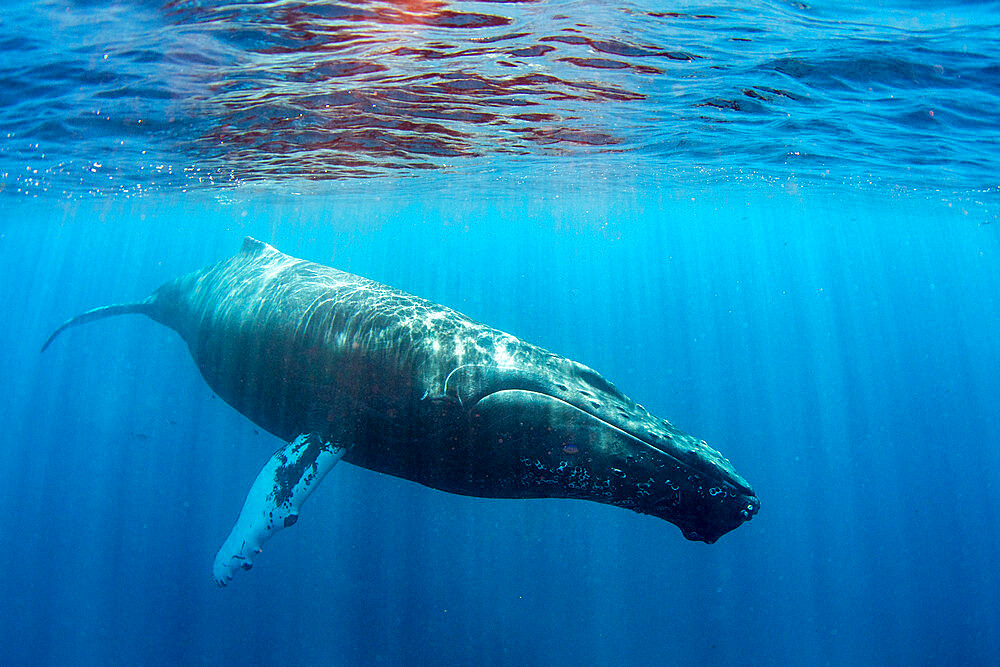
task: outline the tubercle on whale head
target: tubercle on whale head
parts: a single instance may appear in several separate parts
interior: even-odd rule
[[[539,367],[470,372],[466,379],[476,388],[465,398],[472,407],[476,440],[496,453],[506,448],[517,452],[513,475],[523,495],[575,497],[610,504],[662,518],[678,526],[686,538],[710,543],[753,517],[761,506],[752,488],[719,453],[703,442],[675,428],[667,421],[654,417],[589,367],[557,357]]]

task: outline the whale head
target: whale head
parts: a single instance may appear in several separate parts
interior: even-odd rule
[[[493,457],[507,457],[512,497],[568,497],[592,500],[659,517],[678,526],[686,538],[710,543],[753,517],[761,505],[751,486],[737,473],[729,461],[703,441],[677,429],[665,419],[656,418],[589,367],[550,354],[542,362],[508,367],[460,369],[454,385],[470,414],[474,441]]]

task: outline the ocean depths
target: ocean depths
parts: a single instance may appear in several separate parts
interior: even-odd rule
[[[342,0],[335,2],[9,0],[0,7],[0,503],[0,626],[4,664],[849,665],[995,665],[1000,658],[1000,139],[1000,2],[661,2]],[[292,254],[363,275],[425,297],[595,368],[640,403],[718,448],[755,487],[761,513],[712,545],[688,541],[669,522],[577,500],[491,500],[451,495],[345,464],[335,468],[307,504],[297,525],[269,542],[254,568],[220,591],[211,580],[211,564],[262,464],[280,444],[212,394],[176,333],[140,317],[111,319],[66,333],[43,356],[38,349],[60,322],[93,306],[140,299],[164,281],[234,254],[249,234]]]

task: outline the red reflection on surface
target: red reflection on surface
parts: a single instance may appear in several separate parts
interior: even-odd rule
[[[644,94],[631,88],[637,75],[659,75],[670,61],[693,60],[696,56],[620,39],[596,39],[583,34],[583,25],[551,35],[535,35],[525,30],[510,30],[515,20],[503,14],[504,2],[493,2],[487,12],[460,11],[441,0],[348,0],[336,3],[295,3],[284,5],[234,4],[170,3],[180,21],[212,24],[242,64],[225,72],[203,105],[214,118],[212,129],[199,141],[202,152],[235,171],[264,175],[291,174],[313,178],[376,174],[385,169],[421,169],[447,165],[450,160],[499,152],[526,152],[613,147],[626,141],[611,128],[599,127],[604,113],[595,113],[595,105],[622,105],[646,99]]]

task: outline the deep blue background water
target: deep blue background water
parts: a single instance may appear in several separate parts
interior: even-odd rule
[[[397,190],[373,198],[365,187],[344,185],[328,197],[237,196],[224,203],[207,196],[14,205],[0,245],[3,311],[16,314],[0,334],[6,397],[0,406],[4,434],[2,592],[12,662],[480,663],[990,664],[1000,648],[1000,609],[996,601],[998,421],[998,242],[995,225],[975,225],[953,205],[924,197],[868,197],[824,191],[788,195],[735,188],[604,196],[500,191],[481,199]],[[247,232],[300,256],[337,265],[415,292],[596,367],[649,408],[717,445],[755,486],[763,502],[759,516],[712,546],[689,542],[664,521],[582,501],[509,501],[460,498],[345,465],[338,466],[307,505],[298,525],[270,542],[254,569],[219,591],[210,580],[210,564],[261,464],[278,444],[210,394],[176,334],[140,317],[110,320],[72,331],[42,356],[38,345],[60,320],[91,305],[140,297],[168,278],[231,254]]]
[[[406,2],[110,2],[17,0],[0,8],[0,533],[0,635],[9,664],[996,664],[1000,645],[997,517],[1000,513],[1000,241],[998,3],[754,3]],[[484,500],[450,495],[346,465],[337,466],[307,504],[298,525],[268,543],[253,570],[219,591],[210,566],[262,464],[279,444],[209,392],[178,335],[141,317],[107,320],[67,332],[42,356],[39,346],[61,321],[93,306],[142,298],[163,282],[235,253],[248,233],[292,254],[364,275],[441,303],[597,369],[638,402],[719,448],[755,487],[763,505],[757,518],[711,545],[689,542],[668,522],[589,502]]]

